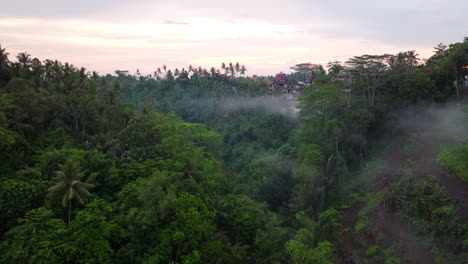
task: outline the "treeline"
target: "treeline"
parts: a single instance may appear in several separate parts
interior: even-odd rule
[[[0,48],[0,182],[0,207],[0,263],[328,263],[340,259],[336,242],[341,229],[341,216],[337,209],[357,185],[355,176],[365,163],[376,141],[398,130],[397,110],[419,102],[442,101],[463,96],[462,83],[468,63],[468,40],[448,46],[439,45],[434,56],[422,64],[414,52],[404,52],[396,55],[360,56],[343,63],[333,62],[328,73],[312,73],[312,86],[307,88],[300,102],[300,121],[272,110],[265,99],[267,92],[266,82],[240,76],[245,67],[225,66],[223,71],[183,70],[174,75],[169,70],[146,76],[125,74],[100,76],[69,64],[48,60],[42,62],[26,53],[19,53],[16,61],[10,61],[6,50]],[[226,108],[226,99],[259,98],[255,104],[241,104]]]

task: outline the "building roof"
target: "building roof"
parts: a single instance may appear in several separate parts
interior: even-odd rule
[[[298,85],[300,84],[296,81],[287,77],[287,75],[283,73],[278,73],[280,74],[276,74],[275,78],[273,81],[273,85]]]

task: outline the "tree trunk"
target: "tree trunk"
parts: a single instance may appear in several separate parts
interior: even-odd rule
[[[68,225],[69,227],[71,216],[71,199],[69,199],[68,210]]]
[[[363,153],[363,144],[364,143],[360,142],[360,154],[361,168],[365,167],[364,166]]]

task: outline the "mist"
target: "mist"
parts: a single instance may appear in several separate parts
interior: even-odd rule
[[[450,102],[444,105],[426,104],[421,104],[411,107],[399,114],[399,120],[400,128],[407,132],[431,134],[435,136],[441,137],[449,141],[454,141],[463,140],[468,138],[468,111],[458,102]]]
[[[268,112],[280,114],[291,119],[297,119],[299,115],[298,102],[297,98],[292,96],[286,95],[282,95],[280,96],[270,96],[248,97],[229,97],[221,100],[220,105],[223,110],[230,111],[234,111],[242,109],[253,109],[262,108]]]

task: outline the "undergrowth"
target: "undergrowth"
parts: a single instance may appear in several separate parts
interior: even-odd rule
[[[446,147],[443,151],[438,154],[437,159],[438,164],[443,167],[455,173],[466,183],[468,183],[468,141],[465,141],[458,144],[452,146]]]

